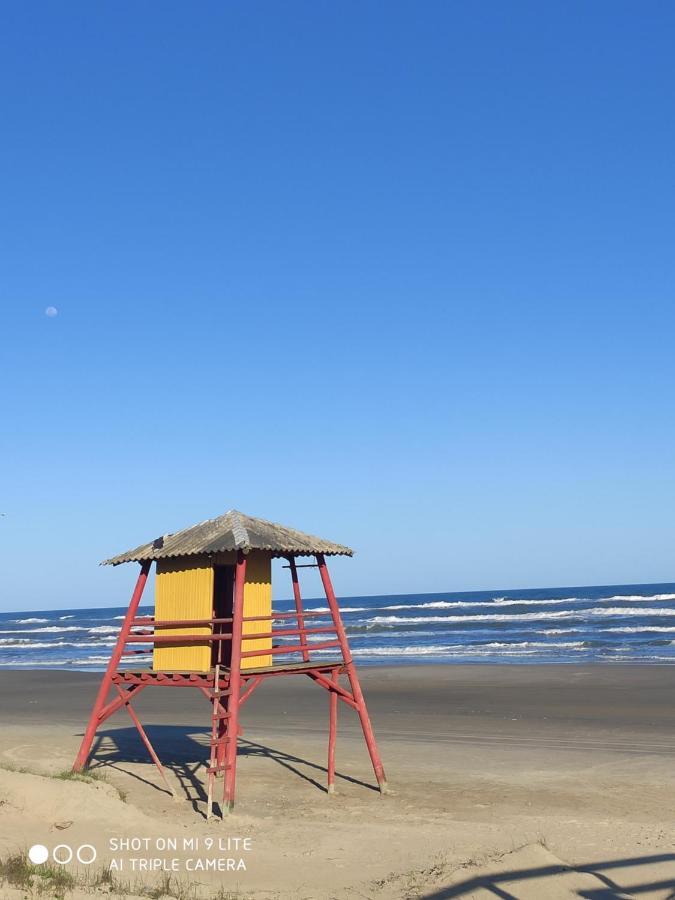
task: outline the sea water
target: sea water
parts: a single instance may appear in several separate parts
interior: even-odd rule
[[[675,663],[675,584],[650,584],[426,594],[392,595],[341,598],[340,605],[353,655],[358,664],[455,663],[591,663]],[[0,614],[0,667],[53,668],[95,671],[105,667],[125,613],[125,608],[98,608]],[[331,625],[325,600],[305,600],[305,610],[322,614],[307,620],[307,627]],[[148,654],[131,656],[122,661],[135,666],[149,663],[151,647],[136,643],[133,649],[146,649]],[[276,611],[292,611],[293,600],[275,602]],[[314,650],[317,659],[336,657],[334,649]],[[332,638],[329,634],[310,635],[311,642],[322,643]],[[298,643],[296,638],[278,638],[278,643]],[[140,608],[139,615],[152,613],[151,607]],[[296,658],[286,653],[281,660],[288,663]]]

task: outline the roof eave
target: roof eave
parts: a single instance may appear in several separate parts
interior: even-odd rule
[[[206,551],[198,550],[188,552],[164,553],[152,553],[133,555],[124,554],[101,561],[100,566],[115,566],[131,562],[151,562],[166,559],[188,558],[198,556],[205,556],[210,557],[223,552],[237,552],[231,548]],[[283,549],[267,547],[245,548],[241,548],[246,555],[252,552],[270,552],[274,558],[301,557],[309,557],[318,555],[329,556],[339,556],[354,557],[354,551],[349,547],[329,549]]]

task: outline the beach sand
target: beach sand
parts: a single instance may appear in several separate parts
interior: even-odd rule
[[[470,898],[673,897],[675,881],[675,666],[423,666],[362,668],[362,681],[392,792],[383,798],[373,787],[372,771],[354,711],[339,706],[336,797],[325,794],[328,695],[305,678],[276,679],[261,686],[243,710],[235,813],[225,820],[204,820],[203,766],[208,754],[209,706],[198,691],[149,689],[137,700],[137,709],[181,799],[177,803],[167,794],[128,716],[121,711],[103,725],[91,768],[106,780],[87,783],[48,777],[71,767],[101,674],[4,670],[0,675],[0,853],[5,858],[34,844],[94,844],[99,855],[94,866],[66,869],[88,878],[111,858],[124,860],[117,877],[132,897],[165,875],[130,871],[131,858],[178,859],[178,874],[171,874],[169,897],[192,883],[196,897],[223,897],[327,900],[331,898]],[[110,852],[111,838],[177,838],[178,851]],[[185,873],[187,859],[244,858],[247,871]],[[251,850],[207,850],[208,839],[250,838]],[[107,886],[72,891],[72,898],[122,893]],[[28,896],[6,884],[0,890],[3,900]],[[197,852],[182,848],[183,840],[201,843]]]

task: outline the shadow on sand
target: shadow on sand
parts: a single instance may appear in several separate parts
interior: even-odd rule
[[[568,873],[580,873],[595,877],[598,888],[584,888],[576,891],[576,896],[585,900],[623,900],[658,891],[662,897],[675,900],[675,852],[570,866],[555,864],[500,871],[468,877],[461,882],[419,896],[421,900],[447,900],[470,897],[479,891],[503,900],[521,900],[520,886],[539,879],[555,878]],[[185,797],[198,815],[205,816],[206,793],[204,786],[209,746],[209,731],[202,726],[148,725],[146,731],[165,768],[175,776]],[[90,770],[115,769],[161,792],[167,793],[158,775],[155,781],[129,769],[125,764],[134,763],[150,764],[149,772],[156,772],[134,726],[100,730],[96,735],[90,759]],[[266,758],[325,792],[326,768],[310,760],[289,754],[279,749],[240,737],[238,744],[238,756],[245,758]],[[666,877],[648,878],[635,882],[635,867],[661,866],[672,863],[673,874]],[[336,771],[336,778],[377,792],[377,787]]]
[[[491,894],[502,900],[520,900],[519,886],[533,879],[555,878],[564,874],[577,873],[593,876],[598,882],[597,888],[581,888],[570,894],[589,900],[625,900],[630,897],[638,897],[642,894],[658,891],[659,895],[670,900],[675,897],[675,854],[667,853],[616,860],[608,860],[572,866],[562,864],[502,871],[470,877],[456,884],[421,896],[421,900],[449,900],[453,898],[472,897],[478,890],[483,894]],[[633,881],[635,872],[621,873],[622,869],[632,869],[643,866],[660,866],[665,863],[673,863],[673,873],[670,877],[650,879],[636,883],[619,884],[616,879]]]
[[[209,752],[209,732],[202,726],[146,725],[145,730],[165,769],[176,777],[184,795],[198,814],[205,815],[203,805],[206,801],[205,783]],[[166,790],[159,777],[154,781],[124,767],[130,763],[149,763],[154,774],[158,774],[134,726],[97,731],[90,757],[89,770],[115,769],[165,794]],[[238,758],[267,758],[326,793],[326,767],[275,748],[240,737],[238,741]],[[335,775],[337,779],[378,792],[377,787],[336,771]]]

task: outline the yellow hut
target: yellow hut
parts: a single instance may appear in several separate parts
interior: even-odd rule
[[[236,550],[190,556],[178,556],[157,561],[155,593],[155,617],[158,622],[215,619],[231,619]],[[256,550],[250,552],[247,559],[243,613],[245,617],[257,617],[259,621],[244,621],[242,633],[271,632],[272,594],[271,571],[271,552]],[[200,672],[207,671],[218,662],[228,666],[231,646],[228,642],[204,643],[154,645],[153,669],[162,671],[181,670]],[[211,635],[212,629],[225,630],[216,626],[195,626],[157,627],[157,635]],[[241,668],[271,665],[272,655],[241,659]],[[246,650],[271,649],[273,640],[269,637],[247,640]]]
[[[273,556],[322,551],[328,554],[352,554],[350,549],[274,523],[232,510],[220,516],[175,533],[166,535],[104,562],[116,565],[127,561],[156,560],[155,605],[155,622],[176,622],[176,627],[156,626],[155,635],[205,635],[205,643],[187,642],[154,643],[152,667],[154,671],[178,671],[207,672],[218,663],[228,667],[231,650],[231,642],[207,640],[213,633],[229,632],[232,626],[226,621],[209,625],[185,624],[197,620],[232,620],[233,589],[237,552],[242,546],[247,547],[242,634],[272,633],[272,587],[271,564]],[[241,658],[241,670],[271,666],[272,654]],[[272,636],[246,640],[246,651],[272,650]]]

